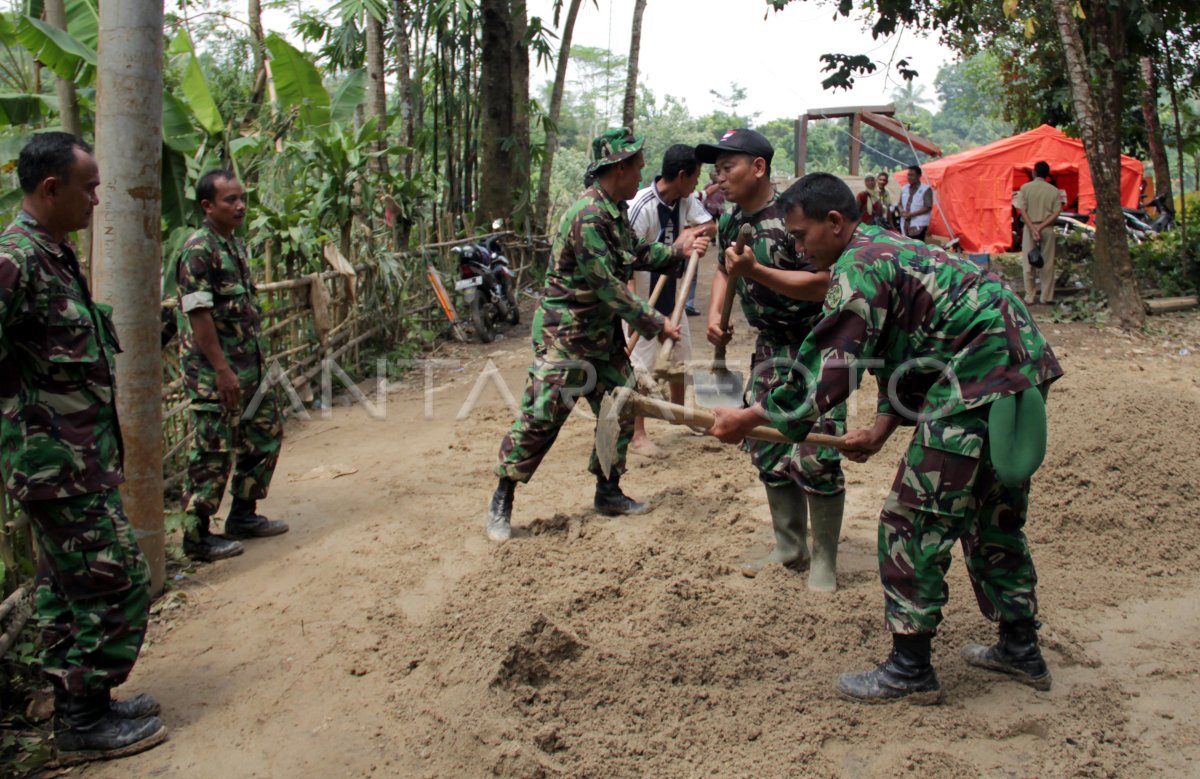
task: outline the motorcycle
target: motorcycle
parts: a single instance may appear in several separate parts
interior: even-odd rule
[[[452,252],[459,255],[460,278],[455,285],[456,290],[461,291],[470,309],[470,316],[478,337],[484,343],[490,343],[495,337],[498,326],[504,323],[511,325],[519,323],[519,311],[515,289],[516,279],[510,269],[508,260],[499,249],[500,234],[490,236],[481,244],[469,244],[453,248]]]

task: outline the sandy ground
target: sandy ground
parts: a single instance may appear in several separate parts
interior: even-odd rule
[[[991,643],[994,628],[979,615],[958,553],[949,578],[952,598],[934,650],[946,702],[938,707],[865,707],[840,700],[832,687],[837,672],[870,668],[888,649],[874,553],[877,514],[906,439],[900,434],[870,464],[847,464],[848,499],[836,595],[810,594],[802,576],[778,570],[747,581],[736,567],[771,543],[765,494],[739,450],[652,421],[649,430],[670,456],[661,462],[635,458],[622,486],[657,507],[648,517],[610,519],[591,511],[592,478],[585,472],[592,423],[577,411],[534,481],[517,492],[514,540],[495,546],[482,533],[497,446],[513,415],[499,386],[519,398],[530,353],[524,324],[493,345],[452,345],[435,356],[458,362],[432,372],[429,393],[419,372],[390,388],[383,421],[354,406],[291,425],[266,512],[292,523],[288,536],[251,542],[244,557],[199,567],[162,606],[145,652],[125,692],[150,691],[162,702],[172,740],[147,754],[82,770],[85,777],[473,777],[912,776],[935,777],[1200,776],[1199,527],[1200,316],[1172,315],[1152,320],[1153,335],[1128,336],[1106,328],[1044,323],[1068,374],[1050,394],[1051,454],[1036,479],[1028,529],[1040,578],[1042,637],[1055,678],[1046,694],[965,666],[956,653],[965,642]],[[749,342],[743,326],[730,357],[746,359]],[[495,368],[468,403],[488,362]]]

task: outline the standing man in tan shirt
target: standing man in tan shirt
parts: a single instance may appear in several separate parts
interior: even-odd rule
[[[1050,173],[1049,164],[1040,160],[1034,167],[1034,179],[1021,187],[1018,192],[1016,205],[1024,225],[1022,240],[1023,274],[1026,303],[1034,303],[1034,269],[1027,258],[1036,242],[1040,243],[1040,251],[1043,262],[1040,273],[1040,303],[1053,303],[1054,295],[1056,234],[1050,227],[1059,215],[1061,208],[1060,191],[1046,180]]]

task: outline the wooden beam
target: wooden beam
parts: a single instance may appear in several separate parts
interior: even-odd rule
[[[863,112],[861,118],[864,123],[898,140],[905,142],[911,141],[914,148],[932,156],[940,157],[942,153],[940,147],[935,143],[913,133],[901,123],[890,116],[879,114],[875,112]]]
[[[850,130],[849,159],[849,175],[854,176],[859,175],[860,167],[861,151],[862,113],[856,113],[851,117]]]
[[[807,114],[811,120],[823,119],[848,118],[860,113],[868,112],[883,115],[891,115],[895,113],[895,104],[886,105],[838,107],[834,108],[816,108],[808,109]]]
[[[1145,306],[1149,314],[1157,314],[1178,311],[1189,310],[1200,305],[1200,300],[1195,296],[1186,296],[1184,297],[1179,297],[1155,299],[1148,299],[1144,301]]]
[[[810,114],[806,114],[796,120],[795,165],[795,174],[797,178],[805,175],[807,155],[807,146],[808,124],[810,120]]]

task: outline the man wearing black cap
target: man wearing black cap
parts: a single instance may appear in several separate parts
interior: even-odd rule
[[[715,164],[718,183],[727,200],[737,206],[718,221],[718,272],[714,277],[709,305],[707,339],[715,345],[729,343],[733,329],[720,327],[721,310],[731,275],[747,321],[758,330],[746,403],[751,406],[783,382],[795,360],[800,346],[820,315],[828,284],[828,272],[818,272],[799,254],[784,225],[769,174],[773,148],[763,135],[749,129],[728,130],[717,144],[701,144],[696,151],[699,161]],[[813,536],[812,563],[808,581],[809,589],[830,592],[836,589],[836,558],[844,501],[844,480],[837,451],[827,448],[746,440],[742,447],[749,452],[766,488],[776,541],[771,554],[743,566],[742,573],[752,578],[769,565],[780,564],[792,569],[808,565],[807,524],[811,513]],[[845,407],[840,405],[816,426],[813,430],[838,435],[845,431]],[[753,238],[739,255],[733,246],[743,223],[753,226]]]

